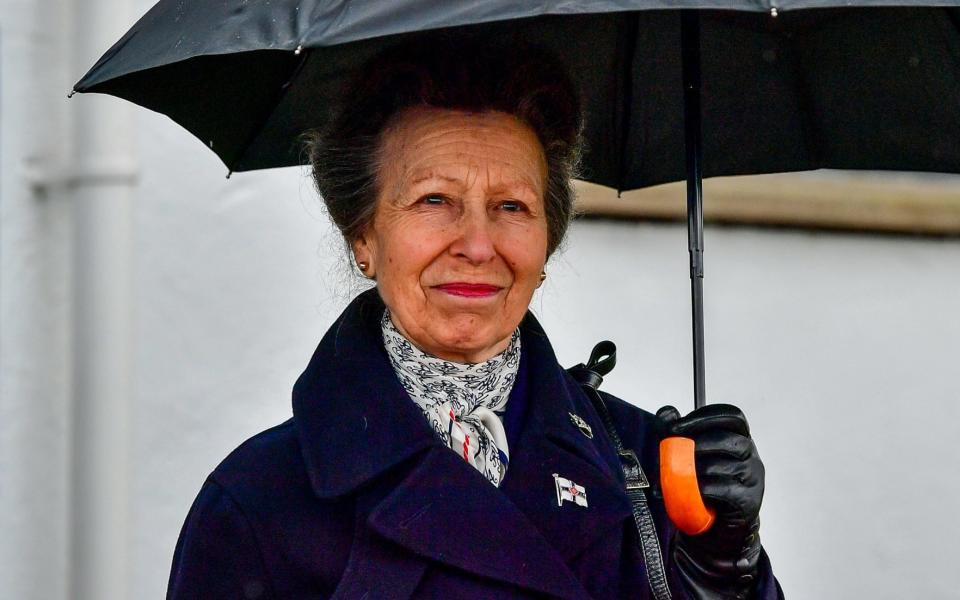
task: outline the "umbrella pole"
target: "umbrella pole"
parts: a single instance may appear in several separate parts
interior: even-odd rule
[[[685,152],[687,179],[687,213],[691,287],[695,409],[706,405],[705,388],[703,304],[703,229],[702,206],[702,153],[700,79],[700,31],[699,12],[694,10],[684,10],[681,14],[681,32],[685,136]]]

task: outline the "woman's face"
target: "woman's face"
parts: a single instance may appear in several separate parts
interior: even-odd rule
[[[419,108],[407,110],[384,135],[377,205],[372,225],[353,246],[357,260],[369,263],[367,273],[377,279],[378,289],[398,328],[425,352],[456,362],[481,362],[504,350],[528,307],[546,260],[547,224],[544,203],[546,167],[543,151],[535,132],[515,118],[499,112],[469,113],[445,109]]]

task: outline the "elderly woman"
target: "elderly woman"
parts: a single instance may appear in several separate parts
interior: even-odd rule
[[[536,51],[437,41],[398,48],[372,61],[327,129],[309,140],[315,182],[359,270],[376,287],[359,295],[329,329],[293,390],[293,418],[242,443],[207,479],[187,518],[175,554],[168,595],[170,599],[441,598],[782,598],[757,535],[764,472],[741,414],[730,407],[710,406],[682,419],[669,407],[657,417],[602,394],[614,431],[608,432],[586,389],[558,364],[546,335],[527,307],[546,276],[546,263],[562,241],[572,213],[571,177],[575,174],[582,121],[577,95],[561,67]],[[691,537],[678,532],[667,518],[658,487],[657,443],[674,432],[695,438],[702,493],[718,515],[709,532]],[[651,487],[628,495],[613,440],[636,452]]]

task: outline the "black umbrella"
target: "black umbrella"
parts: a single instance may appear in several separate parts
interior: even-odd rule
[[[960,1],[901,1],[896,9],[883,0],[751,0],[592,0],[488,1],[368,0],[299,0],[196,2],[161,0],[120,39],[75,86],[75,91],[113,94],[170,116],[218,154],[231,172],[300,164],[304,159],[298,142],[301,132],[325,125],[346,83],[369,58],[394,44],[420,35],[483,35],[545,47],[562,60],[584,94],[587,123],[583,179],[622,191],[687,178],[693,312],[695,406],[704,405],[701,177],[834,168],[960,172],[960,8]]]
[[[296,136],[324,123],[345,82],[369,57],[401,39],[437,29],[457,27],[456,34],[474,33],[521,40],[548,48],[565,61],[585,96],[588,116],[585,179],[624,191],[684,178],[680,43],[681,12],[645,9],[703,7],[765,12],[699,11],[703,59],[704,176],[776,172],[824,168],[954,171],[960,170],[958,81],[960,12],[956,9],[902,8],[787,10],[851,2],[786,2],[773,14],[765,1],[663,2],[644,0],[561,0],[532,2],[451,0],[338,1],[302,0],[191,2],[163,0],[139,20],[75,86],[75,91],[110,93],[168,115],[210,146],[233,172],[299,164],[302,160]]]

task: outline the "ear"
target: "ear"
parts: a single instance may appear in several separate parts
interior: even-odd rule
[[[364,235],[354,240],[351,244],[352,249],[358,269],[367,277],[373,279],[375,278],[375,255],[372,245],[367,239],[367,234]],[[360,265],[365,265],[365,268]]]

